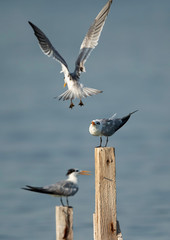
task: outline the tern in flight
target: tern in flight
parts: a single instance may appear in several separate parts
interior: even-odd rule
[[[96,89],[84,87],[82,83],[80,83],[80,76],[81,72],[85,72],[85,67],[84,65],[88,57],[93,49],[98,45],[98,41],[104,25],[112,3],[112,0],[109,0],[97,16],[88,31],[80,47],[80,51],[77,59],[75,63],[75,69],[73,73],[70,73],[68,66],[65,60],[53,46],[52,44],[45,34],[36,26],[30,22],[29,23],[33,29],[34,33],[38,40],[40,47],[44,54],[49,57],[51,56],[61,64],[62,70],[64,74],[64,88],[67,84],[68,90],[61,94],[58,98],[60,100],[70,100],[71,102],[69,107],[74,108],[73,99],[78,98],[80,99],[79,106],[83,106],[82,98],[98,94],[103,92]]]
[[[111,117],[107,119],[106,118],[102,119],[97,119],[92,121],[89,127],[89,131],[91,135],[96,136],[100,136],[100,143],[99,147],[101,147],[102,143],[102,136],[104,136],[106,137],[106,141],[105,148],[107,145],[108,141],[108,137],[112,136],[115,132],[119,129],[129,120],[130,116],[138,110],[135,111],[128,114],[128,115],[121,118],[116,118],[116,114],[115,114]]]
[[[68,177],[67,179],[47,186],[41,187],[37,187],[26,185],[26,187],[22,188],[22,189],[35,192],[52,195],[53,196],[60,197],[61,204],[64,206],[65,206],[62,200],[62,197],[66,197],[67,206],[69,206],[69,204],[68,197],[73,196],[76,194],[79,188],[78,186],[78,182],[77,175],[91,175],[90,172],[91,171],[81,171],[77,169],[69,169],[67,172],[66,176]]]

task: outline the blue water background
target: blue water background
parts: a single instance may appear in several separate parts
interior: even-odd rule
[[[80,190],[74,197],[70,199],[70,203],[74,208],[74,240],[84,240],[93,238],[93,220],[95,191],[94,186],[94,147],[99,144],[99,139],[90,135],[87,129],[92,119],[108,117],[116,112],[119,117],[123,116],[134,110],[139,109],[130,119],[127,124],[109,139],[109,145],[116,148],[117,213],[124,239],[130,240],[157,239],[170,240],[170,234],[170,12],[170,1],[166,0],[117,0],[113,3],[98,45],[86,62],[86,68],[87,72],[81,75],[81,80],[85,86],[101,89],[104,93],[84,100],[85,106],[80,108],[76,99],[73,111],[68,108],[69,102],[60,102],[52,97],[63,93],[63,75],[59,73],[61,69],[60,64],[42,54],[28,21],[32,21],[45,32],[53,44],[68,63],[71,72],[74,68],[74,63],[78,54],[80,45],[90,25],[106,1],[102,0],[88,0],[84,1],[76,0],[55,0],[4,1],[0,0],[0,70],[1,74],[0,83],[0,239],[8,240],[47,239],[55,239],[55,205],[59,205],[59,199],[39,194],[27,192],[19,188],[27,184],[38,186],[54,183],[59,180],[64,179],[66,170],[73,167],[92,171],[93,175],[89,177],[83,176],[79,178]]]

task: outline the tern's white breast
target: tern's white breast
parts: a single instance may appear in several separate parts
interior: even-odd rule
[[[102,136],[101,131],[98,127],[98,126],[90,124],[89,129],[90,134],[96,136],[101,136],[101,134]]]

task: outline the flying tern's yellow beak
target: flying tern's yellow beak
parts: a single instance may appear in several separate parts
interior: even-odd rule
[[[96,125],[95,122],[92,121],[91,123],[92,125]]]
[[[91,171],[80,171],[79,174],[82,175],[91,175]]]
[[[67,83],[64,83],[64,87],[66,87]]]

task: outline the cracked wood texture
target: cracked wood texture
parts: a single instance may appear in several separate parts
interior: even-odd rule
[[[95,148],[95,212],[93,216],[94,230],[94,240],[117,240],[117,236],[116,205],[116,174],[115,153],[115,149],[111,147],[103,147],[105,148],[99,147],[101,148]]]
[[[56,240],[73,240],[73,208],[65,206],[56,206]]]

